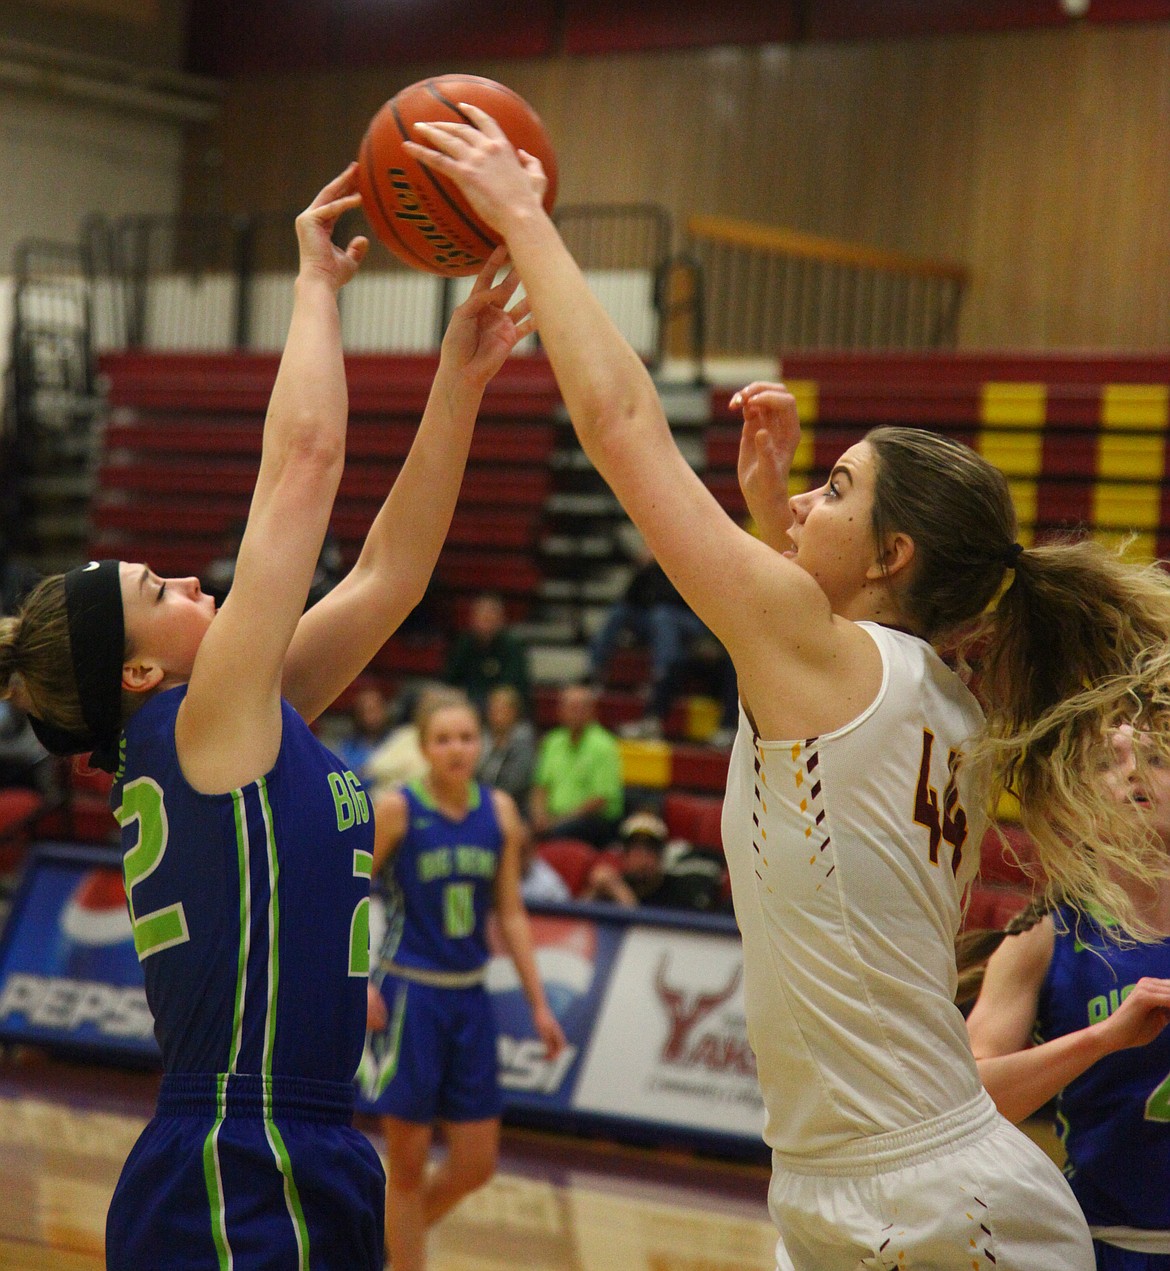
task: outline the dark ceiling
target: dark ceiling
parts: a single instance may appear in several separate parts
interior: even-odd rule
[[[901,38],[1065,26],[1075,23],[1157,22],[1170,20],[1170,0],[1090,0],[1082,16],[1085,0],[734,0],[724,4],[702,0],[448,0],[191,0],[187,68],[195,72],[225,77],[266,72],[355,68],[435,60],[611,54],[714,46]]]

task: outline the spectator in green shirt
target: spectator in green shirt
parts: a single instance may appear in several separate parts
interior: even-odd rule
[[[443,681],[465,692],[483,714],[491,690],[503,685],[512,685],[519,694],[526,710],[531,706],[527,647],[507,626],[506,611],[502,597],[488,592],[474,597],[469,612],[467,629],[459,633],[450,650],[443,673]]]
[[[541,741],[529,807],[532,830],[538,839],[569,837],[582,839],[600,848],[612,841],[623,810],[624,797],[620,754],[617,739],[596,720],[596,694],[586,685],[572,685],[562,689],[559,701],[560,726],[549,731]]]

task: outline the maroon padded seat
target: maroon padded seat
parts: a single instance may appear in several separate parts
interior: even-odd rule
[[[573,897],[577,897],[584,888],[590,870],[601,857],[597,849],[585,841],[572,838],[556,838],[540,843],[536,851],[563,879]]]
[[[1031,896],[1027,891],[1014,887],[976,883],[972,888],[962,925],[964,930],[1000,930],[1028,904]]]
[[[1004,822],[989,827],[984,836],[981,848],[980,883],[1010,886],[1030,891],[1044,880],[1030,836],[1019,826]]]

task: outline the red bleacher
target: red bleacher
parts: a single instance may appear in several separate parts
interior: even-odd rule
[[[1145,537],[1144,549],[1165,558],[1170,550],[1170,357],[1076,353],[1041,355],[930,353],[916,355],[854,353],[786,356],[783,375],[796,392],[808,441],[798,458],[797,480],[822,480],[839,454],[874,425],[886,423],[928,426],[978,448],[1013,480],[1024,539],[1083,529],[1114,534],[1134,530]],[[721,388],[711,394],[712,423],[706,434],[707,484],[725,508],[739,518],[745,511],[735,474],[742,417],[729,407],[729,393]]]
[[[786,356],[783,375],[796,389],[810,443],[801,453],[799,477],[818,477],[869,427],[882,422],[927,425],[978,447],[1012,478],[1024,521],[1022,537],[1076,527],[1142,531],[1151,551],[1170,556],[1170,429],[1167,414],[1170,358],[1141,355],[859,354]],[[244,515],[255,475],[263,417],[278,361],[273,356],[122,354],[102,359],[113,413],[105,438],[94,520],[94,552],[143,557],[165,572],[196,572],[220,550],[225,531]],[[453,612],[461,612],[470,594],[488,587],[504,593],[512,620],[524,617],[542,579],[536,549],[550,492],[559,396],[546,360],[538,357],[510,360],[487,393],[456,515],[435,575]],[[435,358],[348,358],[351,413],[349,464],[338,495],[333,526],[349,559],[409,448],[434,373]],[[670,744],[662,808],[672,834],[717,851],[719,844],[719,805],[729,756],[709,746]],[[1023,904],[1034,882],[990,834],[982,845],[983,872],[967,916],[968,926],[998,919]],[[734,515],[744,511],[735,476],[740,420],[723,388],[712,392],[705,481]],[[642,715],[647,674],[644,651],[618,654],[599,704],[601,721],[612,728]],[[442,664],[442,643],[396,637],[376,657],[373,668],[387,676],[436,673]],[[534,695],[539,727],[555,724],[555,689],[541,686]],[[1006,826],[1013,848],[1026,866],[1030,847],[1017,827]],[[90,829],[98,835],[109,828],[95,812]],[[667,736],[681,735],[677,720],[667,722]]]
[[[258,465],[264,416],[279,360],[272,355],[106,354],[100,368],[108,380],[111,420],[105,432],[93,515],[92,554],[146,560],[163,574],[199,573],[222,549],[227,535],[246,515]],[[496,589],[507,597],[512,619],[523,616],[542,579],[536,551],[552,481],[550,461],[558,432],[552,415],[560,399],[546,359],[534,357],[511,359],[487,389],[458,506],[435,576],[442,599],[456,610],[470,593]],[[437,364],[434,357],[357,356],[347,359],[350,407],[346,468],[330,522],[347,562],[352,561],[413,440]],[[375,670],[392,674],[433,674],[442,663],[442,642],[391,641],[374,660]]]

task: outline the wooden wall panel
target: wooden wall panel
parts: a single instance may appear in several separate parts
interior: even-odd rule
[[[562,202],[657,201],[681,224],[694,212],[728,214],[961,262],[974,272],[959,339],[967,348],[1170,348],[1170,25],[1162,23],[850,43],[780,44],[599,57],[411,63],[383,71],[271,76],[232,83],[218,124],[192,134],[187,163],[189,206],[236,209],[300,207],[355,151],[370,115],[398,88],[427,73],[461,69],[501,79],[526,96],[541,113],[559,153]]]
[[[806,5],[805,35],[810,39],[845,40],[894,36],[904,38],[912,36],[1066,25],[1070,20],[1058,0],[893,0],[825,0],[819,3],[815,1]]]

